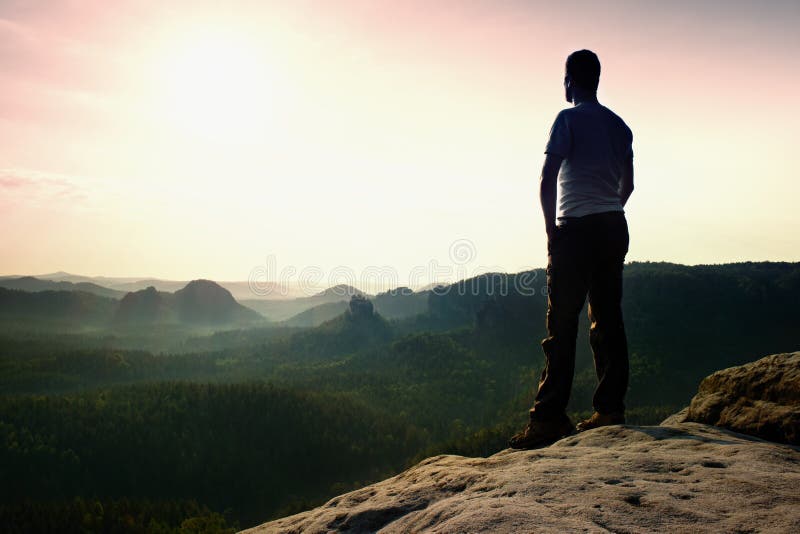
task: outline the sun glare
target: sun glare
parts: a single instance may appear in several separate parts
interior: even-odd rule
[[[269,132],[275,104],[275,81],[270,75],[268,62],[258,45],[233,35],[220,34],[192,36],[165,56],[162,81],[164,112],[173,127],[177,128],[182,134],[212,141],[216,143],[236,144],[249,143]]]

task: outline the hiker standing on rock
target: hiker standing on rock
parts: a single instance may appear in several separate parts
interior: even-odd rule
[[[632,132],[621,118],[596,100],[601,66],[597,56],[589,50],[579,50],[567,57],[564,84],[566,100],[574,106],[560,111],[552,125],[540,181],[540,199],[545,221],[548,254],[547,277],[548,296],[546,322],[547,336],[541,343],[545,357],[545,363],[528,426],[509,440],[511,448],[529,448],[543,445],[573,433],[575,429],[566,412],[574,374],[578,316],[589,294],[590,342],[599,383],[593,397],[594,415],[576,426],[579,431],[606,425],[624,423],[624,398],[628,384],[628,353],[621,306],[623,265],[629,244],[628,226],[623,209],[633,190]]]

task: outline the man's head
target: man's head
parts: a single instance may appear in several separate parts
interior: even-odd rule
[[[589,50],[584,49],[574,52],[568,56],[565,68],[565,76],[564,80],[565,92],[567,101],[573,102],[576,92],[588,95],[592,95],[596,94],[601,69],[599,60],[596,54]]]

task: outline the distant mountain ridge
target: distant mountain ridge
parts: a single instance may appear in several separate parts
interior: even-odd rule
[[[42,326],[37,321],[46,321],[50,323],[81,325],[87,327],[126,326],[166,324],[181,324],[193,326],[244,326],[263,323],[263,317],[256,312],[238,303],[227,289],[210,280],[195,280],[173,293],[159,291],[153,287],[127,293],[120,300],[74,289],[78,285],[63,281],[57,284],[69,284],[70,290],[50,290],[28,291],[0,287],[0,317],[5,320],[34,326]],[[44,287],[37,279],[23,280],[27,287]]]
[[[66,281],[56,281],[38,278],[31,276],[24,276],[22,277],[10,277],[0,279],[0,287],[8,289],[19,290],[31,292],[48,291],[81,291],[101,296],[119,299],[125,295],[125,292],[112,289],[91,282],[83,281],[76,282]]]
[[[385,318],[402,318],[425,312],[427,308],[427,295],[423,292],[415,292],[406,287],[399,287],[373,296],[348,284],[338,284],[308,296],[275,295],[271,298],[257,298],[247,282],[214,282],[217,286],[225,289],[244,306],[257,312],[273,322],[279,322],[286,326],[307,327],[317,326],[343,312],[351,296],[358,295],[374,298],[376,308]],[[0,288],[14,289],[31,292],[44,291],[79,291],[125,301],[119,314],[120,321],[134,323],[151,323],[159,317],[163,320],[178,320],[171,312],[156,309],[165,306],[170,307],[168,294],[176,293],[194,282],[187,282],[155,279],[90,277],[61,272],[35,276],[14,276],[0,277]],[[156,291],[158,295],[148,292],[134,297],[126,298],[129,293],[137,293],[148,290]],[[148,305],[152,308],[148,313],[144,310]],[[220,295],[220,302],[226,299]]]
[[[330,318],[344,310],[346,304],[353,295],[370,296],[354,287],[344,284],[338,284],[310,296],[286,300],[264,299],[245,299],[240,302],[246,306],[257,311],[270,320],[277,322],[289,320],[292,325],[301,326],[314,326]],[[316,311],[310,311],[316,307],[321,307]],[[307,314],[297,317],[307,311]]]
[[[321,298],[330,297],[335,300],[348,299],[353,294],[362,294],[371,295],[370,291],[363,291],[347,284],[338,284],[327,288],[321,285],[310,286],[306,283],[274,281],[270,282],[243,280],[218,280],[214,282],[230,291],[236,300],[254,300],[285,301],[302,298]],[[4,281],[17,278],[30,277],[52,282],[91,283],[101,287],[125,293],[140,290],[152,286],[161,291],[175,292],[185,286],[191,280],[169,280],[150,276],[128,277],[88,276],[59,271],[51,273],[27,275],[0,275],[0,288]],[[424,288],[418,288],[414,291],[421,292],[440,284],[436,283]],[[396,288],[391,291],[408,288]]]
[[[227,289],[212,281],[200,279],[192,281],[174,293],[162,292],[151,286],[143,290],[128,293],[121,301],[115,317],[115,324],[168,323],[174,322],[197,325],[245,324],[263,321],[262,317],[256,312],[238,303]]]
[[[776,262],[745,262],[729,264],[689,266],[665,262],[632,262],[625,265],[623,304],[632,346],[658,334],[664,325],[682,329],[685,348],[680,354],[691,354],[703,336],[714,335],[729,350],[738,352],[741,341],[733,341],[722,335],[730,323],[745,329],[763,329],[765,338],[773,341],[777,350],[796,314],[796,303],[800,297],[800,263]],[[546,274],[542,268],[514,274],[480,275],[442,287],[442,291],[392,291],[369,297],[380,315],[388,319],[418,318],[402,327],[410,330],[424,328],[442,330],[475,323],[485,329],[507,331],[507,336],[525,339],[544,326]],[[154,286],[150,293],[128,298],[119,315],[119,324],[134,323],[154,324],[163,321],[191,324],[223,324],[230,320],[234,324],[251,315],[230,303],[233,296],[221,283],[208,282],[208,296],[201,296],[203,284],[185,296],[196,293],[197,302],[187,307],[173,299],[173,295]],[[239,303],[262,314],[268,320],[289,327],[317,326],[343,312],[348,296],[364,293],[350,286],[340,285],[307,297],[290,300],[246,300]],[[29,317],[34,307],[26,307],[24,296],[17,295],[0,301],[0,306],[13,306],[0,311],[2,317],[12,317],[16,305]],[[41,286],[52,282],[23,277],[0,279],[0,284],[26,283]],[[87,311],[92,305],[92,298],[79,297],[81,314],[96,317]],[[192,309],[202,304],[208,307],[221,306],[221,311],[206,310],[196,314]],[[524,294],[513,290],[520,282],[533,292]],[[648,351],[654,350],[667,357],[662,347],[648,346]],[[52,295],[37,300],[39,307],[48,298],[57,298]],[[42,312],[43,317],[54,318],[53,312]],[[86,294],[71,282],[74,292]],[[586,323],[586,313],[581,313],[581,325]],[[589,356],[582,347],[580,357]],[[746,343],[752,351],[755,341]],[[176,293],[191,284],[187,284],[176,289]],[[108,304],[96,304],[105,310]]]
[[[94,327],[108,322],[113,315],[119,301],[83,291],[46,290],[33,292],[0,287],[0,319],[5,323],[36,328],[57,325],[73,328]]]
[[[10,275],[0,276],[0,287],[6,287],[3,283],[12,279],[30,277],[40,280],[53,282],[90,283],[108,289],[120,292],[119,298],[128,292],[141,290],[151,286],[160,291],[175,292],[188,284],[191,280],[173,280],[150,277],[121,277],[89,276],[79,275],[58,271],[59,272],[33,275]],[[308,296],[309,288],[299,284],[287,284],[275,282],[267,283],[252,283],[246,279],[242,281],[216,281],[216,283],[229,291],[238,300],[249,299],[288,300]],[[321,292],[328,291],[320,287],[316,288]],[[51,288],[69,290],[67,287]]]
[[[398,287],[398,288],[371,296],[357,290],[347,293],[348,294],[370,297],[378,313],[386,319],[403,319],[428,312],[428,291],[413,292],[409,287]],[[306,327],[317,326],[347,310],[348,302],[343,296],[342,299],[315,305],[282,322],[287,326]],[[323,292],[326,296],[342,294],[340,290]],[[255,309],[261,307],[258,302],[247,302]],[[320,293],[314,297],[324,294]]]

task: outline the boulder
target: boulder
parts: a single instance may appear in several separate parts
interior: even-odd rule
[[[771,355],[748,364],[717,371],[703,380],[685,415],[684,420],[714,425],[772,441],[798,445],[800,441],[800,352]]]

